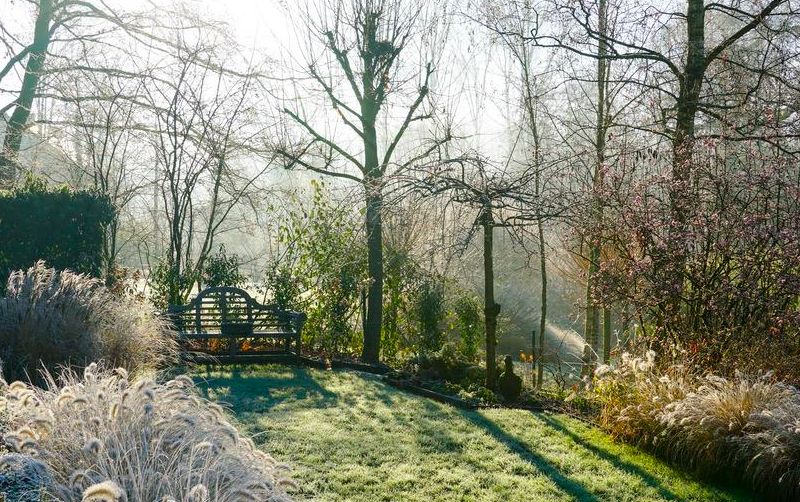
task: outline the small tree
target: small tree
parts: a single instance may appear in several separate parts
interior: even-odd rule
[[[494,390],[498,374],[496,361],[497,325],[501,307],[495,300],[494,271],[494,228],[508,228],[524,224],[532,219],[550,217],[555,214],[555,210],[544,206],[542,197],[531,193],[530,188],[539,171],[537,166],[526,166],[520,171],[493,166],[485,159],[477,155],[465,155],[459,159],[419,168],[419,176],[407,182],[413,187],[428,196],[444,193],[450,194],[451,200],[468,206],[478,211],[465,242],[469,242],[477,229],[481,229],[483,237],[483,254],[485,349],[487,373],[486,387]]]
[[[383,301],[383,242],[382,219],[385,186],[389,177],[404,171],[416,161],[429,155],[450,139],[448,134],[417,151],[404,160],[398,161],[397,149],[412,123],[433,119],[433,109],[426,101],[430,92],[429,81],[434,71],[435,60],[420,49],[423,61],[413,64],[411,43],[419,33],[434,36],[422,43],[442,43],[435,36],[435,18],[446,13],[420,1],[404,2],[397,0],[359,0],[355,1],[327,0],[320,9],[308,7],[300,14],[306,21],[303,27],[315,43],[321,43],[327,53],[322,58],[309,53],[306,71],[338,118],[357,139],[358,146],[349,146],[345,139],[321,132],[299,108],[285,107],[285,112],[310,140],[292,143],[288,141],[277,150],[287,160],[287,168],[299,166],[318,173],[358,183],[364,188],[365,224],[369,280],[362,360],[373,363],[378,362],[381,344]],[[403,117],[389,138],[380,138],[378,123],[380,115],[393,107],[401,108]],[[402,98],[413,82],[417,85],[409,101],[392,102],[392,98]],[[333,84],[333,76],[343,76],[344,86]],[[342,160],[351,170],[336,170]],[[316,19],[308,12],[321,12]]]

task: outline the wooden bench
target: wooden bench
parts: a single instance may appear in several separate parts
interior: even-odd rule
[[[301,352],[301,334],[306,315],[300,312],[283,310],[276,305],[263,305],[252,298],[242,289],[230,287],[213,287],[204,290],[186,305],[170,305],[166,314],[177,332],[185,355],[188,359],[198,362],[236,363],[241,362],[262,362],[268,359],[289,359],[299,363]],[[275,343],[276,339],[279,345],[276,350]]]

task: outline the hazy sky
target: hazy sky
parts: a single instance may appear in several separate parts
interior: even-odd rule
[[[449,84],[440,82],[438,92],[447,95],[448,112],[456,116],[456,122],[464,127],[464,132],[474,137],[475,146],[492,150],[498,143],[498,135],[508,135],[509,108],[502,100],[507,91],[502,75],[508,63],[497,50],[490,54],[467,46],[463,17],[454,23],[441,65],[448,72],[440,71],[440,78],[448,78]],[[241,45],[278,59],[303,59],[296,40],[293,25],[285,7],[290,0],[187,0],[185,5],[212,18],[228,22]],[[33,20],[31,4],[17,0],[0,0],[0,21],[5,26],[20,26],[17,32],[22,40],[29,40],[32,35]],[[105,0],[111,7],[133,11],[153,5],[171,5],[172,0]],[[14,77],[9,76],[0,92],[0,108],[12,99],[17,86],[8,81]],[[0,67],[6,62],[4,56],[0,61]]]

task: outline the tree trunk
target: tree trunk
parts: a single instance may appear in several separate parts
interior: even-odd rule
[[[598,25],[601,38],[598,44],[597,79],[597,100],[595,138],[596,160],[591,199],[593,216],[598,227],[602,224],[603,216],[602,204],[597,193],[601,186],[603,165],[605,161],[606,111],[607,61],[602,57],[606,55],[606,44],[602,37],[607,36],[606,0],[600,0],[598,6]],[[586,313],[584,338],[592,350],[591,356],[594,361],[600,350],[599,334],[600,330],[599,311],[594,298],[594,279],[600,267],[601,253],[601,245],[599,231],[591,236],[586,292]]]
[[[600,351],[599,340],[600,323],[599,318],[599,310],[595,304],[594,295],[594,277],[599,270],[600,248],[592,242],[590,250],[589,263],[587,273],[586,296],[585,298],[586,304],[584,338],[586,343],[592,348],[592,356],[593,360]]]
[[[543,370],[543,357],[544,341],[546,330],[547,306],[547,276],[545,246],[542,219],[538,216],[537,222],[540,252],[541,293],[541,304],[538,349],[537,379],[536,384],[537,388],[542,388]],[[537,173],[536,181],[538,186],[539,177]]]
[[[369,363],[377,363],[379,359],[381,342],[383,295],[383,284],[382,225],[382,181],[377,152],[377,138],[375,126],[375,107],[363,101],[362,106],[362,116],[369,117],[364,123],[365,166],[366,226],[368,254],[368,272],[369,280],[367,304],[367,316],[363,342],[362,361]]]
[[[612,309],[605,307],[603,311],[603,363],[607,364],[610,360],[611,342],[611,329]]]
[[[496,362],[496,332],[497,320],[500,310],[500,305],[494,302],[494,292],[493,253],[493,233],[494,223],[491,208],[488,206],[483,209],[482,222],[484,237],[484,247],[483,251],[484,265],[484,290],[485,304],[484,308],[485,320],[486,350],[486,387],[494,390],[496,386],[497,371]]]
[[[50,27],[53,16],[53,0],[41,0],[35,24],[34,38],[28,58],[20,92],[14,103],[14,111],[7,125],[2,150],[0,150],[0,185],[6,185],[14,182],[18,163],[17,158],[20,150],[22,137],[31,112],[31,108],[39,83],[47,51],[50,41]]]
[[[669,258],[673,268],[670,272],[675,281],[667,306],[671,315],[677,315],[684,284],[686,256],[684,233],[692,203],[690,195],[691,171],[695,131],[695,122],[705,69],[705,8],[703,0],[689,0],[687,10],[687,57],[684,78],[680,86],[680,92],[676,105],[676,120],[672,148],[673,152],[672,180],[670,194],[670,215],[672,222],[670,241]]]

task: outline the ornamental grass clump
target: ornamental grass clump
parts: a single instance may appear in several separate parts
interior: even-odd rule
[[[666,406],[683,398],[692,384],[693,376],[682,366],[676,365],[663,372],[658,372],[655,365],[655,352],[649,350],[644,357],[636,357],[627,353],[623,354],[619,364],[601,366],[597,369],[593,392],[601,404],[600,422],[615,436],[625,441],[651,448],[658,448],[664,428],[660,415]]]
[[[744,446],[748,441],[746,436],[755,432],[755,424],[751,421],[753,416],[776,409],[792,398],[793,391],[791,387],[770,380],[770,376],[750,377],[737,372],[734,378],[728,379],[712,375],[699,378],[697,387],[680,400],[669,404],[660,412],[659,417],[665,428],[664,435],[669,451],[669,456],[700,472],[716,472],[720,465],[746,464],[748,454]]]
[[[654,362],[656,354],[650,353],[644,359],[625,354],[618,365],[598,367],[593,391],[602,404],[601,422],[617,437],[646,447],[687,468],[704,475],[725,476],[748,480],[757,489],[770,496],[770,500],[800,500],[800,392],[794,387],[775,380],[771,374],[750,375],[737,372],[729,379],[713,375],[694,376],[678,365],[659,372]]]
[[[166,322],[154,314],[143,302],[130,298],[121,298],[112,294],[96,279],[66,270],[60,271],[47,267],[40,261],[26,271],[16,271],[9,277],[5,293],[0,299],[0,359],[5,380],[30,380],[37,384],[45,384],[39,370],[45,369],[55,375],[66,365],[79,371],[92,361],[105,360],[111,365],[123,367],[132,373],[160,366],[176,359],[177,345]]]
[[[230,502],[289,501],[283,489],[294,484],[284,476],[287,468],[256,448],[252,440],[240,436],[223,408],[198,396],[190,377],[181,376],[162,384],[148,379],[129,380],[127,371],[121,368],[111,371],[98,369],[97,364],[89,364],[81,379],[72,371],[63,372],[58,381],[48,374],[44,390],[19,381],[7,386],[2,397],[2,405],[7,411],[12,432],[5,436],[5,440],[14,451],[31,456],[46,465],[49,476],[44,491],[54,499],[66,502],[102,501],[107,502]]]

